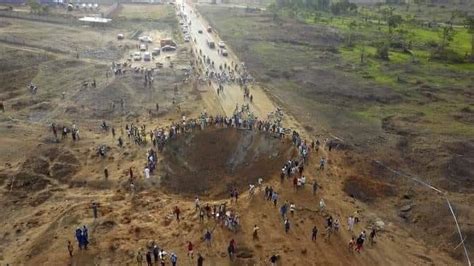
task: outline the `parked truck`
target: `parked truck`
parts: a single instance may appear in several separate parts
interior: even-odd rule
[[[168,46],[172,46],[176,47],[176,43],[171,39],[169,38],[165,38],[167,39],[161,39],[160,41],[160,45],[161,47]]]

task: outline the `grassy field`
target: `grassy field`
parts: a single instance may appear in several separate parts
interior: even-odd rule
[[[174,9],[172,5],[147,5],[131,4],[127,4],[123,6],[121,12],[117,15],[120,17],[124,17],[131,20],[157,20],[169,17],[174,17]]]

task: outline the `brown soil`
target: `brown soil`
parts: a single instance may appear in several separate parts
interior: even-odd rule
[[[294,150],[288,140],[282,142],[281,140],[260,132],[244,130],[238,130],[231,128],[223,128],[201,131],[181,137],[179,140],[172,142],[165,148],[163,164],[165,175],[162,181],[165,187],[176,193],[194,195],[223,196],[235,186],[241,191],[248,189],[248,184],[256,184],[259,177],[266,179],[278,173],[282,165],[294,154]]]

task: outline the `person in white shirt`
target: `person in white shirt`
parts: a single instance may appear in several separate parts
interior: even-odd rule
[[[353,231],[354,223],[355,221],[353,216],[351,216],[353,215],[349,216],[348,221],[348,231]]]
[[[148,167],[146,167],[144,171],[145,177],[145,178],[149,179],[147,178],[150,178],[150,171]]]

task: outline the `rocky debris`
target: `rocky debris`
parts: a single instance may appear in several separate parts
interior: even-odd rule
[[[408,204],[406,205],[401,207],[400,210],[402,212],[407,212],[411,210],[413,206],[414,205]]]
[[[236,257],[239,258],[246,258],[244,259],[252,258],[254,256],[253,251],[246,247],[241,247],[237,250],[236,255]]]

